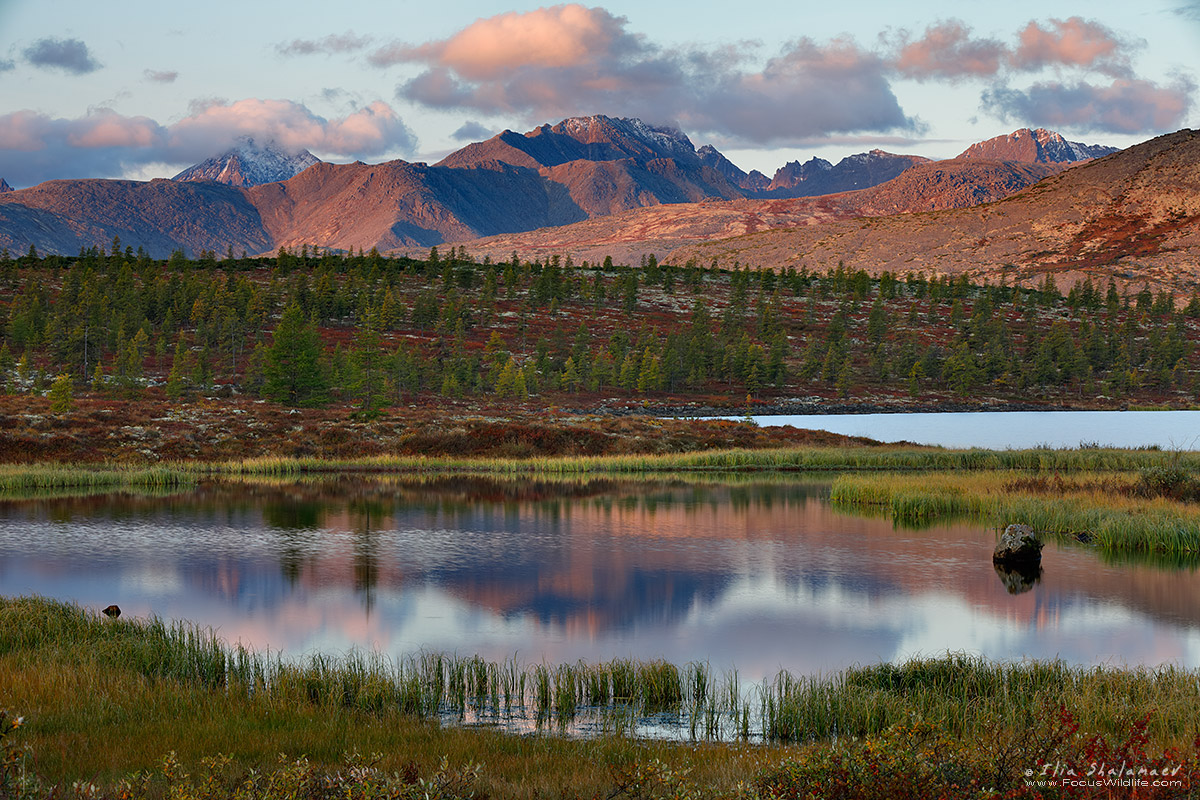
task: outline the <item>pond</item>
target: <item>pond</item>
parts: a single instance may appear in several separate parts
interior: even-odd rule
[[[1200,411],[1038,411],[1034,412],[998,412],[766,415],[751,417],[761,426],[788,425],[799,428],[824,430],[845,435],[863,436],[885,442],[908,442],[955,448],[1019,449],[1038,447],[1071,448],[1083,446],[1108,446],[1122,448],[1156,447],[1165,450],[1200,450]]]
[[[541,481],[457,476],[425,479],[365,478],[257,484],[211,483],[178,495],[44,498],[0,503],[0,594],[41,594],[98,609],[117,602],[127,615],[185,619],[213,628],[226,640],[290,655],[364,648],[401,656],[423,650],[538,663],[662,658],[680,665],[700,661],[753,682],[785,669],[795,674],[825,673],[848,666],[963,650],[996,659],[1060,658],[1075,664],[1200,664],[1200,578],[1194,564],[1110,563],[1085,548],[1047,544],[1041,577],[1000,576],[989,560],[995,532],[970,524],[947,524],[916,531],[838,511],[826,501],[828,482],[793,478]]]

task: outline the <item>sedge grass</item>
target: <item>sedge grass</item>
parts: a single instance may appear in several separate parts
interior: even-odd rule
[[[755,687],[742,687],[736,673],[715,676],[707,665],[621,659],[601,664],[539,664],[525,668],[514,660],[501,662],[429,652],[402,659],[355,652],[340,656],[317,653],[295,661],[227,646],[206,629],[155,620],[110,620],[64,603],[34,598],[0,599],[0,657],[41,656],[61,666],[124,671],[151,683],[165,681],[269,704],[368,714],[400,713],[427,720],[450,716],[486,717],[502,707],[519,711],[518,717],[567,724],[584,712],[612,710],[641,717],[667,714],[695,738],[745,738],[757,722],[756,738],[769,742],[807,741],[876,734],[914,714],[960,736],[979,735],[998,721],[1015,724],[1047,703],[1077,705],[1096,730],[1115,730],[1121,721],[1112,713],[1117,702],[1162,710],[1153,732],[1164,741],[1179,741],[1198,731],[1194,715],[1185,710],[1200,705],[1200,672],[1172,667],[1157,669],[1074,668],[1058,661],[1003,664],[961,655],[850,669],[824,677],[795,676],[785,671]],[[758,708],[757,720],[751,720],[750,707]]]
[[[732,449],[663,454],[514,458],[467,458],[400,455],[386,455],[355,459],[270,456],[222,462],[177,462],[141,467],[106,464],[0,465],[0,496],[50,489],[79,488],[101,491],[130,488],[153,489],[189,487],[201,478],[221,477],[269,481],[342,474],[464,475],[515,476],[535,475],[546,478],[601,475],[641,476],[650,474],[881,471],[995,471],[1018,470],[1040,472],[1127,471],[1164,467],[1200,472],[1200,452],[1174,452],[1094,448],[1005,450],[950,450],[928,447],[879,446],[875,447],[793,447],[769,449]]]
[[[843,473],[833,482],[830,501],[843,509],[877,509],[899,525],[921,525],[948,518],[966,518],[1000,529],[1012,523],[1025,523],[1037,531],[1069,541],[1092,542],[1103,552],[1113,555],[1125,553],[1159,554],[1189,560],[1200,557],[1200,505],[1163,498],[1144,498],[1113,491],[1115,485],[1133,486],[1137,477],[1129,473],[1104,473],[1085,475],[1057,475],[1052,493],[1039,493],[1022,487],[1028,473],[1006,472],[956,474],[946,473],[869,475]]]

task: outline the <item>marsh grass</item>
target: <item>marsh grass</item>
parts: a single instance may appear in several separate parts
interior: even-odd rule
[[[1093,543],[1105,554],[1159,554],[1188,564],[1200,557],[1200,505],[1164,497],[1145,497],[1143,474],[1129,472],[1055,473],[1049,478],[1022,472],[1003,471],[961,474],[939,473],[874,475],[842,474],[832,483],[831,502],[842,509],[877,511],[899,525],[920,526],[951,518],[967,518],[998,529],[1017,521],[1065,541]]]
[[[12,765],[47,782],[115,780],[139,770],[162,770],[169,749],[173,772],[212,763],[213,753],[241,774],[272,775],[304,765],[339,765],[349,752],[372,753],[371,767],[414,775],[437,775],[446,763],[480,776],[478,789],[493,797],[548,797],[570,786],[576,796],[675,796],[633,793],[619,787],[706,787],[715,796],[739,796],[735,784],[782,760],[816,770],[833,748],[903,738],[915,723],[957,741],[961,758],[1012,778],[1014,769],[1046,754],[1041,733],[1066,708],[1087,732],[1120,739],[1134,720],[1145,720],[1145,739],[1155,747],[1187,749],[1199,733],[1200,673],[1171,666],[1154,669],[1078,668],[1055,662],[996,663],[963,654],[852,668],[825,676],[799,677],[784,672],[758,685],[744,686],[736,672],[714,674],[708,665],[618,660],[602,664],[532,665],[426,652],[398,662],[375,654],[313,655],[296,662],[226,646],[205,629],[156,621],[110,620],[63,603],[34,598],[0,599],[0,707],[26,716],[19,734],[37,758]],[[472,718],[525,705],[554,732],[601,709],[595,738],[509,736],[491,728],[438,724],[448,718]],[[653,709],[675,721],[688,746],[634,738]],[[720,739],[760,739],[776,746],[716,742]],[[687,774],[687,782],[659,780]]]
[[[799,447],[768,449],[737,449],[651,455],[534,457],[521,459],[384,456],[347,460],[314,458],[270,457],[198,465],[178,464],[174,468],[206,474],[286,476],[334,472],[474,472],[492,474],[563,474],[716,471],[969,470],[1104,471],[1134,470],[1173,463],[1190,470],[1200,470],[1200,453],[1171,453],[1158,451],[1097,448],[1004,450],[946,450],[938,448],[880,446],[867,448]]]
[[[1164,714],[1155,733],[1171,741],[1198,729],[1193,715],[1182,712],[1187,703],[1200,704],[1200,674],[1171,667],[1153,671],[1072,668],[1058,661],[1000,664],[960,655],[849,669],[827,677],[800,677],[784,672],[758,686],[743,686],[736,672],[715,675],[704,662],[677,666],[668,662],[620,659],[605,663],[522,665],[514,659],[494,663],[481,658],[425,652],[399,659],[353,651],[341,656],[317,653],[293,661],[224,644],[212,631],[183,623],[169,625],[159,620],[111,620],[71,605],[35,598],[0,599],[0,658],[21,654],[51,654],[59,664],[128,671],[148,681],[168,681],[258,702],[368,714],[400,713],[427,720],[443,717],[494,717],[504,709],[514,718],[562,724],[609,711],[674,720],[679,731],[697,739],[754,738],[770,742],[806,741],[876,734],[915,713],[959,735],[976,734],[998,720],[1012,723],[1045,702],[1099,702],[1089,721],[1101,730],[1114,723],[1103,716],[1112,695],[1180,713]]]
[[[148,467],[95,464],[0,465],[0,497],[21,496],[35,491],[71,489],[99,492],[123,489],[161,490],[192,486],[203,477],[271,482],[340,475],[406,476],[469,475],[504,477],[535,475],[543,479],[564,479],[606,475],[638,476],[657,475],[777,473],[867,471],[995,472],[1016,470],[1037,473],[1055,473],[1135,471],[1164,475],[1200,472],[1200,452],[1167,452],[1155,450],[1120,450],[1087,446],[1076,449],[978,450],[951,450],[923,447],[882,446],[874,447],[793,447],[770,449],[736,449],[664,454],[511,458],[467,458],[385,455],[354,459],[271,456],[223,462],[177,462]]]

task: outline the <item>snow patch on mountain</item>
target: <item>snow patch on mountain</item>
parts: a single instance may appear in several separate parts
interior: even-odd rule
[[[181,181],[192,181],[207,180],[237,186],[246,187],[287,180],[321,161],[306,150],[290,153],[272,140],[260,143],[251,137],[242,137],[234,147],[220,155],[206,160],[176,175],[172,180]]]

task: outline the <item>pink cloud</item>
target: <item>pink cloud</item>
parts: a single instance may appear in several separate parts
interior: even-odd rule
[[[1010,59],[1016,69],[1034,70],[1049,66],[1066,66],[1093,69],[1115,76],[1127,76],[1130,70],[1129,59],[1125,52],[1127,46],[1114,32],[1099,23],[1076,16],[1065,20],[1052,19],[1046,28],[1032,21],[1019,33],[1019,44]]]
[[[67,142],[73,146],[83,148],[147,148],[161,146],[165,139],[165,129],[157,123],[146,117],[124,117],[110,111],[105,111],[74,121],[69,127]]]
[[[477,21],[444,40],[415,45],[393,44],[376,52],[370,60],[380,66],[404,62],[425,64],[426,69],[397,88],[399,97],[435,108],[471,109],[491,113],[518,113],[535,122],[578,114],[605,113],[641,117],[655,123],[687,122],[696,130],[737,136],[749,141],[764,142],[834,131],[879,130],[911,127],[888,85],[886,63],[848,40],[819,45],[808,40],[795,41],[758,71],[744,67],[750,50],[747,45],[691,50],[664,49],[627,30],[627,19],[576,4],[502,14]]]
[[[998,73],[1007,55],[1007,47],[997,40],[989,39],[972,40],[968,26],[957,20],[950,20],[928,27],[921,39],[913,41],[908,39],[907,33],[902,33],[893,60],[894,67],[904,76],[921,80],[932,78],[948,78],[952,80],[967,76],[992,76]]]
[[[192,163],[220,153],[242,136],[274,140],[288,150],[310,149],[329,156],[364,157],[394,151],[410,152],[417,142],[391,106],[379,100],[342,118],[329,120],[315,115],[304,106],[290,101],[251,98],[232,102],[210,100],[193,104],[190,115],[166,127],[147,117],[128,117],[106,110],[73,119],[55,118],[28,109],[0,116],[0,174],[16,185],[29,185],[54,177],[114,177],[138,166],[157,163],[178,164]]]

